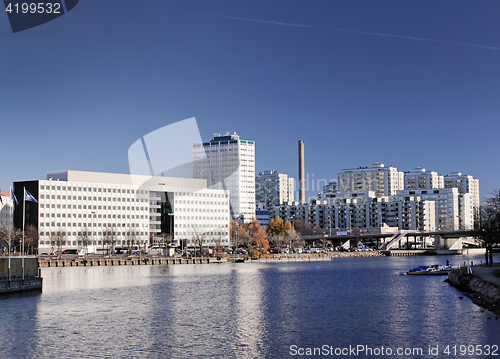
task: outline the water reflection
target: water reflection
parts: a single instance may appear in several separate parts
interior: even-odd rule
[[[407,258],[363,258],[341,259],[329,262],[213,264],[193,265],[71,268],[51,268],[43,270],[44,283],[43,294],[33,296],[5,297],[0,300],[0,314],[2,318],[0,333],[4,345],[2,355],[6,357],[67,358],[105,357],[130,358],[236,357],[241,358],[288,357],[290,345],[305,347],[364,345],[397,347],[404,346],[426,347],[430,345],[495,344],[500,336],[500,322],[466,298],[458,299],[462,294],[444,282],[442,277],[399,276],[399,272],[420,265],[446,261],[443,257],[411,257]]]

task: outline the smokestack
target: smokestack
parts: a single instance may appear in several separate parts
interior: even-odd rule
[[[304,142],[299,140],[298,144],[299,164],[299,203],[301,204],[305,203],[305,174],[304,153]]]

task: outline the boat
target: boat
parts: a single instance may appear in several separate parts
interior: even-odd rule
[[[419,266],[408,271],[409,272],[403,272],[399,274],[406,275],[429,275],[433,276],[446,275],[450,272],[450,270],[458,268],[457,266],[453,266],[448,263],[446,265],[442,266],[443,265],[420,266]]]

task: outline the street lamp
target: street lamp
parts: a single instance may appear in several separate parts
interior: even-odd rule
[[[173,240],[172,222],[172,219],[174,215],[173,213],[167,213],[167,214],[169,217],[169,234],[170,236],[169,241],[169,245],[171,245]],[[165,257],[167,254],[166,249],[166,245],[165,248]]]
[[[93,229],[94,219],[94,215],[96,212],[94,211],[89,212],[91,213],[91,230],[92,240],[93,244],[95,242],[95,238]],[[96,244],[96,253],[97,251],[97,242]],[[103,248],[103,254],[104,252],[104,246]]]
[[[290,251],[292,248],[292,244],[291,246],[292,238],[294,235],[294,222],[296,214],[295,213],[292,217],[291,215],[292,225],[292,236],[290,238]]]
[[[332,218],[333,217],[329,216],[326,218],[329,219],[329,235],[331,238],[332,223]]]

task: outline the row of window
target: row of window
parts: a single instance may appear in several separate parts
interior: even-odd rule
[[[48,191],[50,190],[55,191],[55,190],[59,191],[88,192],[93,192],[100,193],[98,192],[109,193],[116,193],[139,194],[147,194],[147,190],[136,190],[130,189],[110,188],[83,187],[67,186],[59,186],[40,185],[40,190],[44,190]]]
[[[100,206],[92,205],[94,206],[88,205],[76,205],[56,204],[40,204],[41,211],[45,208],[69,209],[98,210],[108,210],[139,211],[147,210],[147,207],[136,207],[114,206]]]
[[[126,219],[147,219],[147,215],[131,215],[109,214],[108,213],[107,218],[112,219],[110,218],[119,219],[121,218]],[[40,218],[66,218],[66,214],[67,213],[40,213]],[[76,214],[74,213],[72,214],[68,213],[67,218],[87,218],[87,214],[85,213],[81,214],[81,213]],[[94,214],[94,218],[106,218],[106,214]],[[91,218],[91,214],[88,214],[88,218]]]
[[[40,222],[39,225],[41,227],[81,227],[86,225],[87,224],[78,223],[72,222],[74,223],[70,223],[62,222],[63,223],[57,222]],[[139,223],[116,223],[112,225],[114,226],[119,227],[139,227]],[[106,223],[94,223],[94,227],[106,227]],[[108,223],[107,228],[108,227],[113,227]],[[91,227],[91,222],[87,227]]]
[[[40,199],[66,200],[91,201],[107,201],[112,202],[110,201],[125,202],[146,202],[146,199],[142,198],[126,197],[128,198],[120,197],[91,197],[83,196],[49,195],[45,195],[41,194]]]

